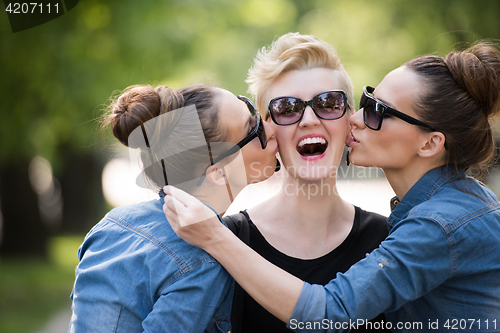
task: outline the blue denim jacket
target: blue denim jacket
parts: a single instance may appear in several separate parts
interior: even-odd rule
[[[171,228],[162,210],[162,200],[154,200],[113,209],[88,233],[78,252],[80,262],[76,269],[76,277],[72,295],[72,315],[69,332],[83,333],[140,332],[228,332],[232,298],[232,278],[218,262],[203,250],[190,245],[178,237]]]
[[[326,286],[312,285],[305,283],[288,327],[301,332],[316,331],[340,332],[355,328],[357,320],[369,319],[384,311],[387,319],[385,326],[395,332],[464,332],[500,332],[500,204],[492,192],[471,178],[456,180],[448,168],[438,168],[428,172],[416,183],[400,201],[393,199],[393,210],[387,221],[391,231],[379,248],[368,254],[366,258],[352,266],[345,274],[340,274]]]

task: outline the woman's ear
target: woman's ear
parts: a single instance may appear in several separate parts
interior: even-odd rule
[[[208,181],[215,185],[222,186],[226,185],[226,181],[224,175],[224,173],[222,169],[217,167],[213,165],[206,169],[206,177]]]
[[[425,140],[418,153],[421,157],[431,157],[441,154],[439,153],[444,153],[445,147],[444,148],[445,141],[445,137],[443,133],[439,132],[432,132],[427,135]]]

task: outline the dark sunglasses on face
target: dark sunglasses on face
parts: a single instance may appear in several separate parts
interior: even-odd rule
[[[244,96],[237,96],[237,98],[246,103],[247,106],[252,116],[250,120],[251,124],[251,129],[247,136],[240,141],[234,146],[225,152],[213,159],[211,148],[209,143],[207,143],[209,151],[211,163],[210,166],[236,153],[255,138],[259,139],[262,149],[265,149],[267,146],[267,138],[264,126],[260,116],[256,110],[256,108],[251,100]],[[199,181],[197,186],[200,186],[203,181],[206,172],[206,168]]]
[[[252,116],[250,120],[251,122],[251,127],[250,131],[247,136],[240,141],[233,147],[213,160],[212,165],[231,155],[237,152],[247,144],[253,140],[253,139],[258,138],[260,142],[262,150],[267,147],[267,138],[264,126],[260,116],[251,100],[244,96],[237,96],[237,98],[246,103],[247,106]]]
[[[363,93],[360,100],[359,108],[363,110],[363,116],[365,125],[369,128],[377,131],[381,128],[383,119],[388,115],[396,117],[408,123],[426,128],[432,131],[437,131],[429,125],[421,121],[389,107],[373,96],[374,88],[370,86],[365,86],[363,89]]]
[[[341,118],[346,112],[348,106],[347,99],[345,92],[341,90],[336,90],[332,91],[326,91],[318,94],[308,101],[304,101],[299,98],[290,96],[278,97],[273,99],[269,102],[268,107],[272,120],[278,125],[282,125],[282,126],[295,124],[301,120],[307,106],[310,106],[317,117],[326,120],[333,120]]]

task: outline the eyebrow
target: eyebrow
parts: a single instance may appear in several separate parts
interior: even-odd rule
[[[377,97],[373,94],[371,95],[376,98],[376,99],[380,101],[389,107],[395,109],[395,106],[390,103],[387,102]]]

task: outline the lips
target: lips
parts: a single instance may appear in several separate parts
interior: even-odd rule
[[[317,156],[319,157],[324,154],[328,146],[328,141],[321,135],[316,134],[313,134],[302,137],[297,144],[296,149],[301,156],[305,158],[309,158]]]
[[[352,128],[348,135],[346,139],[346,145],[350,147],[351,147],[356,144],[360,142],[358,141],[357,141],[353,133]]]

